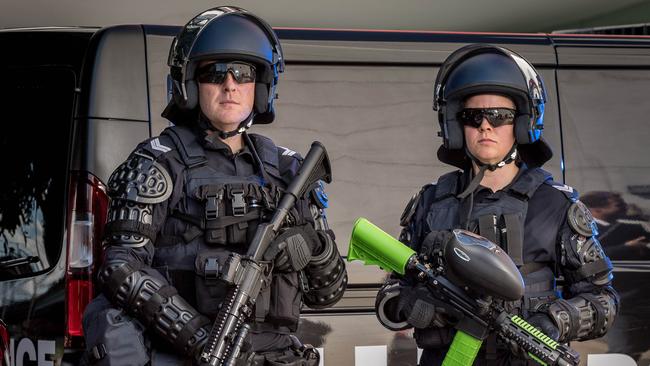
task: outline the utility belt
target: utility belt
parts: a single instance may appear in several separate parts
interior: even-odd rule
[[[233,245],[246,244],[254,233],[258,221],[262,220],[267,213],[273,212],[277,205],[281,196],[281,189],[274,185],[270,188],[261,186],[255,183],[230,183],[226,184],[211,184],[200,186],[195,193],[195,198],[202,204],[202,215],[195,215],[174,210],[171,216],[192,225],[180,238],[187,244],[202,234],[204,237],[204,242],[209,245]],[[256,221],[253,225],[250,221]]]

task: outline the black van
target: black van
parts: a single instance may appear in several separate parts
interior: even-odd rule
[[[353,221],[362,215],[397,236],[398,218],[407,200],[419,187],[452,168],[437,161],[434,153],[438,146],[436,114],[431,110],[432,88],[438,66],[452,51],[468,43],[492,43],[511,48],[531,61],[542,74],[549,92],[544,132],[556,155],[545,167],[559,180],[582,191],[599,222],[605,247],[616,265],[615,286],[622,295],[623,309],[615,326],[604,339],[571,344],[582,353],[583,365],[648,365],[650,361],[650,297],[646,293],[650,288],[650,104],[646,101],[650,83],[650,37],[366,31],[277,29],[285,51],[287,70],[280,78],[277,119],[272,126],[253,127],[283,145],[304,153],[314,139],[327,145],[334,169],[334,183],[327,187],[331,203],[328,214],[342,254],[346,252]],[[138,142],[161,132],[170,123],[159,116],[169,97],[166,60],[171,40],[180,27],[141,25],[126,25],[104,28],[48,28],[0,30],[2,88],[0,94],[3,108],[0,139],[0,317],[0,358],[10,365],[76,365],[83,342],[80,315],[96,291],[91,280],[101,257],[100,240],[108,202],[105,184],[110,174]],[[349,263],[350,285],[345,297],[332,309],[306,312],[299,331],[305,340],[323,349],[323,365],[416,365],[418,353],[409,332],[386,331],[376,320],[373,309],[375,293],[386,274],[378,270]]]

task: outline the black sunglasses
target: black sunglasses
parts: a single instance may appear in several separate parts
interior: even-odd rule
[[[233,62],[223,63],[217,62],[199,67],[197,71],[197,81],[201,83],[209,83],[220,84],[224,82],[229,71],[232,75],[238,84],[255,82],[256,76],[256,70],[254,65],[242,62]]]
[[[486,118],[492,127],[496,127],[513,124],[517,114],[516,110],[508,108],[464,108],[457,114],[457,118],[463,125],[472,127],[479,128],[482,123],[483,118]]]

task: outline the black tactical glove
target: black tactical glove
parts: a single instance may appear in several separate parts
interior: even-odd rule
[[[419,256],[431,258],[436,251],[440,251],[453,237],[453,234],[449,231],[432,231],[426,236],[422,242],[421,247],[419,251]]]
[[[272,242],[264,254],[263,259],[269,261],[274,261],[274,266],[278,271],[283,272],[300,271],[308,264],[312,257],[312,253],[318,252],[321,246],[320,241],[316,232],[308,223],[306,225],[291,227],[282,230],[280,235]]]
[[[397,306],[400,317],[416,328],[425,328],[433,326],[438,327],[442,327],[455,324],[462,315],[452,307],[433,297],[426,285],[419,283],[412,287],[403,287],[401,291]]]
[[[535,313],[526,320],[527,322],[535,327],[554,340],[558,341],[559,335],[559,330],[552,319],[547,314],[543,313]],[[511,340],[508,342],[511,353],[517,357],[523,359],[527,360],[531,358],[527,351],[522,348],[516,343]]]

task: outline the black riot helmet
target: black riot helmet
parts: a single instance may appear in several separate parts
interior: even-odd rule
[[[175,38],[171,46],[168,61],[173,87],[173,98],[162,115],[176,124],[185,123],[184,119],[192,119],[198,117],[198,87],[195,77],[195,72],[201,61],[208,60],[231,61],[242,61],[252,63],[256,68],[255,100],[252,114],[240,124],[239,133],[243,132],[254,123],[262,124],[271,123],[275,117],[274,104],[279,73],[284,72],[284,60],[280,42],[272,29],[264,20],[241,8],[228,6],[206,10],[190,20]]]
[[[438,73],[434,87],[433,109],[437,111],[443,143],[437,153],[441,161],[464,168],[469,154],[465,149],[463,126],[457,119],[457,114],[463,107],[464,101],[473,95],[488,93],[507,96],[514,101],[517,111],[514,124],[515,145],[504,159],[497,165],[510,162],[519,154],[520,158],[530,166],[540,166],[552,157],[552,151],[542,137],[544,110],[546,99],[546,91],[541,77],[530,63],[514,52],[499,46],[480,44],[472,44],[455,51],[445,60]]]

